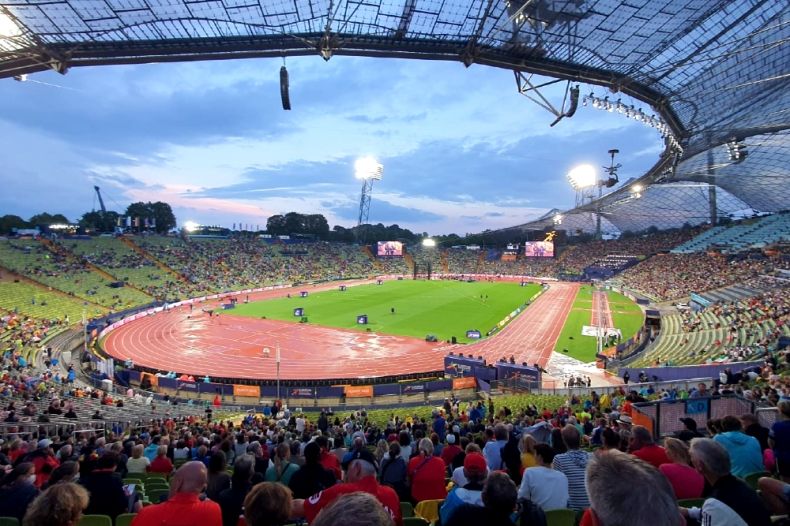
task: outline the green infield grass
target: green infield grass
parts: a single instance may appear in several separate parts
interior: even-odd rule
[[[343,293],[338,289],[312,293],[309,286],[302,288],[310,294],[305,298],[299,297],[298,289],[288,297],[237,305],[235,309],[225,314],[299,322],[300,318],[294,316],[293,309],[301,307],[310,324],[350,329],[364,330],[368,328],[377,333],[421,337],[432,334],[440,340],[448,340],[454,335],[459,342],[468,342],[466,331],[472,329],[480,330],[483,336],[510,313],[523,304],[540,290],[540,285],[530,284],[522,288],[519,283],[503,282],[477,282],[392,280],[381,285],[369,284],[350,287]],[[357,315],[368,315],[368,325],[356,324]]]
[[[555,352],[563,353],[584,362],[594,362],[597,349],[596,337],[591,336],[582,336],[582,326],[591,325],[592,317],[592,287],[587,285],[580,288],[571,310],[555,347]],[[632,301],[618,293],[609,291],[608,296],[610,309],[614,326],[621,330],[624,341],[632,337],[642,326],[644,322],[644,316],[640,308]],[[566,354],[563,349],[569,350]]]

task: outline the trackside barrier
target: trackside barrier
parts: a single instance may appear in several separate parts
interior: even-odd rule
[[[428,404],[453,396],[466,400],[476,398],[477,385],[473,377],[435,380],[416,383],[379,384],[367,386],[280,386],[279,398],[290,407],[318,408],[327,407],[356,408],[367,407],[390,407]],[[228,410],[228,402],[244,410],[269,404],[278,398],[277,386],[273,385],[243,385],[196,381],[189,382],[153,375],[135,370],[118,369],[115,377],[119,384],[113,384],[112,392],[125,393],[128,385],[133,385],[135,392],[149,394],[160,401],[165,394],[184,403],[190,400],[200,406],[212,402],[216,395],[220,396],[222,410]],[[143,376],[153,380],[150,392],[140,389],[139,385]],[[91,377],[91,383],[98,388],[105,389],[99,377]]]
[[[670,390],[674,389],[687,391],[701,383],[708,384],[713,380],[709,377],[670,381],[642,383],[634,383],[604,386],[588,387],[566,387],[562,386],[552,387],[545,387],[545,381],[542,386],[533,381],[524,378],[512,379],[491,382],[491,388],[501,391],[511,391],[515,393],[524,393],[554,395],[564,395],[568,396],[575,395],[582,397],[590,396],[593,391],[599,395],[616,393],[621,387],[628,391],[634,390],[639,392],[652,387],[655,392],[659,392],[663,389]]]
[[[740,372],[746,369],[754,368],[758,368],[762,365],[762,361],[752,361],[748,362],[734,362],[703,364],[683,366],[628,368],[622,368],[617,372],[621,378],[627,370],[631,378],[636,378],[642,371],[650,378],[654,378],[658,381],[662,381],[683,380],[691,377],[698,378],[702,377],[711,378],[718,378],[721,371],[729,369],[734,373]]]

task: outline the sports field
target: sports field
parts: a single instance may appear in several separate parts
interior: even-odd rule
[[[556,345],[554,350],[585,362],[594,362],[597,349],[596,337],[591,336],[582,336],[582,327],[591,325],[593,299],[592,298],[592,288],[588,285],[580,288],[571,310]],[[622,331],[623,341],[632,337],[644,323],[644,316],[638,305],[620,294],[609,290],[607,296],[614,326]],[[565,348],[568,352],[564,353]]]
[[[368,328],[377,333],[419,337],[433,334],[440,340],[449,340],[454,335],[459,342],[468,342],[466,331],[472,329],[480,330],[483,336],[508,314],[523,304],[540,290],[540,285],[530,284],[522,288],[519,283],[503,282],[411,281],[386,281],[383,285],[369,284],[350,287],[343,293],[339,289],[309,294],[305,299],[292,293],[292,297],[242,304],[225,314],[299,322],[299,318],[294,316],[293,309],[301,307],[310,324],[332,327],[364,330]],[[357,315],[368,315],[368,325],[356,324]],[[305,291],[310,292],[310,287],[304,287]]]

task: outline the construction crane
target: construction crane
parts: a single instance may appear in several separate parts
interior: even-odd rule
[[[102,197],[100,192],[100,188],[98,186],[94,186],[98,199],[101,209],[102,214],[106,214],[107,211]]]

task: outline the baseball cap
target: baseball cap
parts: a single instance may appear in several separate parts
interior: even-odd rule
[[[697,428],[697,423],[694,419],[686,417],[678,419],[689,429],[692,430],[696,430]]]
[[[356,460],[363,460],[369,463],[374,466],[376,466],[376,461],[374,456],[366,449],[360,449],[353,452],[352,456],[344,462],[343,461],[342,468],[346,470],[352,461]]]
[[[38,448],[47,448],[53,444],[52,440],[46,438],[44,439],[39,440],[38,444]]]
[[[487,466],[485,458],[481,454],[477,453],[470,453],[465,456],[463,467],[465,471],[470,473],[481,474],[485,474],[487,470]]]

